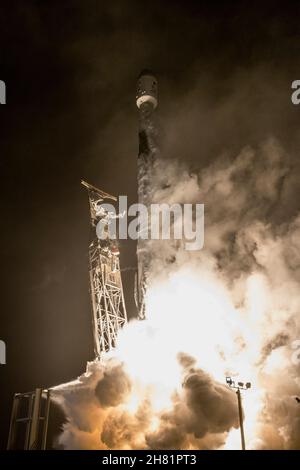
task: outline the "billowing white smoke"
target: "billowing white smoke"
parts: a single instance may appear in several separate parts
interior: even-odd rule
[[[285,166],[286,156],[276,141],[270,139],[257,150],[246,148],[232,162],[223,157],[197,175],[191,175],[178,164],[160,162],[155,181],[155,198],[158,202],[205,203],[205,243],[204,250],[188,252],[175,243],[156,241],[151,245],[152,265],[150,286],[147,296],[147,320],[142,322],[133,321],[120,333],[118,348],[101,363],[89,363],[86,372],[78,380],[54,389],[56,399],[64,409],[67,419],[58,443],[69,449],[211,449],[240,447],[236,395],[225,384],[225,376],[230,375],[237,380],[252,381],[252,388],[243,395],[247,448],[266,449],[300,449],[300,406],[294,398],[300,394],[300,326],[300,214],[288,222],[277,224],[273,216],[285,197],[290,183],[291,171]]]

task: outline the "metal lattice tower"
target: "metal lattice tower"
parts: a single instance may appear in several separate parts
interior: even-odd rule
[[[110,215],[108,211],[104,209],[102,205],[104,200],[112,200],[116,201],[116,198],[83,181],[82,185],[86,187],[88,191],[90,211],[92,235],[89,250],[89,260],[90,290],[92,302],[94,347],[95,355],[99,360],[104,353],[109,351],[116,346],[116,340],[119,329],[123,327],[127,320],[120,268],[119,255],[119,251],[116,240],[109,238],[109,230],[105,239],[98,239],[96,231],[97,225],[100,221],[108,226]]]
[[[50,390],[42,390],[40,387],[35,390],[27,393],[18,393],[14,394],[7,448],[9,450],[21,449],[28,450],[45,450],[47,443],[47,434],[51,399],[50,396]]]

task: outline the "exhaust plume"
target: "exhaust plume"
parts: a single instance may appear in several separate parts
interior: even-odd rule
[[[173,242],[156,240],[148,244],[151,262],[146,303],[146,320],[130,322],[119,334],[117,348],[102,361],[89,363],[86,372],[75,381],[55,388],[52,392],[67,416],[58,445],[71,449],[240,449],[236,395],[225,383],[225,376],[232,376],[235,380],[250,381],[253,387],[243,395],[247,449],[300,449],[300,409],[294,397],[300,394],[300,351],[293,346],[300,339],[300,214],[295,213],[289,222],[282,216],[281,202],[287,198],[293,176],[284,150],[275,139],[270,139],[256,149],[245,147],[235,159],[223,156],[197,174],[192,174],[177,162],[157,161],[154,180],[154,203],[205,203],[205,241],[203,250],[188,252],[177,239]]]

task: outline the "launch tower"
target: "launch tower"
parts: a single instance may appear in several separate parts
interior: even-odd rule
[[[96,358],[100,359],[103,354],[115,347],[118,330],[123,327],[127,320],[120,269],[119,256],[119,251],[116,240],[112,240],[109,236],[109,232],[108,227],[111,215],[102,205],[105,200],[117,201],[115,197],[83,181],[81,185],[85,186],[88,191],[90,210],[91,233],[92,233],[89,249],[89,259],[90,291],[92,303],[93,334],[94,338],[94,349]],[[103,224],[106,237],[97,238],[96,227],[99,222]]]
[[[13,399],[13,405],[12,407],[7,450],[45,450],[47,446],[47,434],[51,400],[50,395],[51,390],[44,390],[37,388],[36,390],[26,393],[15,393]]]

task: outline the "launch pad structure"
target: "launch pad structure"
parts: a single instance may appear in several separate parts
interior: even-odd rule
[[[10,450],[18,448],[22,448],[24,450],[45,450],[47,443],[47,437],[51,398],[50,397],[50,390],[42,390],[40,387],[35,390],[27,393],[18,393],[14,394],[11,416],[7,449]]]
[[[116,197],[109,194],[84,181],[80,182],[88,191],[90,214],[91,238],[89,248],[89,263],[90,291],[92,303],[92,316],[95,359],[101,360],[104,354],[115,347],[118,331],[127,323],[127,317],[120,269],[119,250],[116,240],[110,237],[108,228],[112,216],[103,205],[105,200],[117,201]],[[50,390],[37,389],[27,393],[15,393],[13,399],[7,449],[40,450],[46,450],[49,415],[51,401]],[[104,236],[100,238],[96,235],[98,222],[102,224]]]
[[[121,276],[119,256],[119,248],[115,239],[111,239],[109,231],[109,226],[112,216],[105,208],[102,204],[106,200],[111,200],[116,201],[116,197],[109,194],[82,180],[82,185],[86,188],[88,192],[90,211],[91,239],[89,247],[89,263],[90,291],[92,303],[92,315],[94,347],[94,351],[96,359],[101,359],[103,355],[115,347],[118,331],[127,323],[127,317]],[[96,229],[98,224],[102,224],[102,230],[103,236],[99,239]]]

